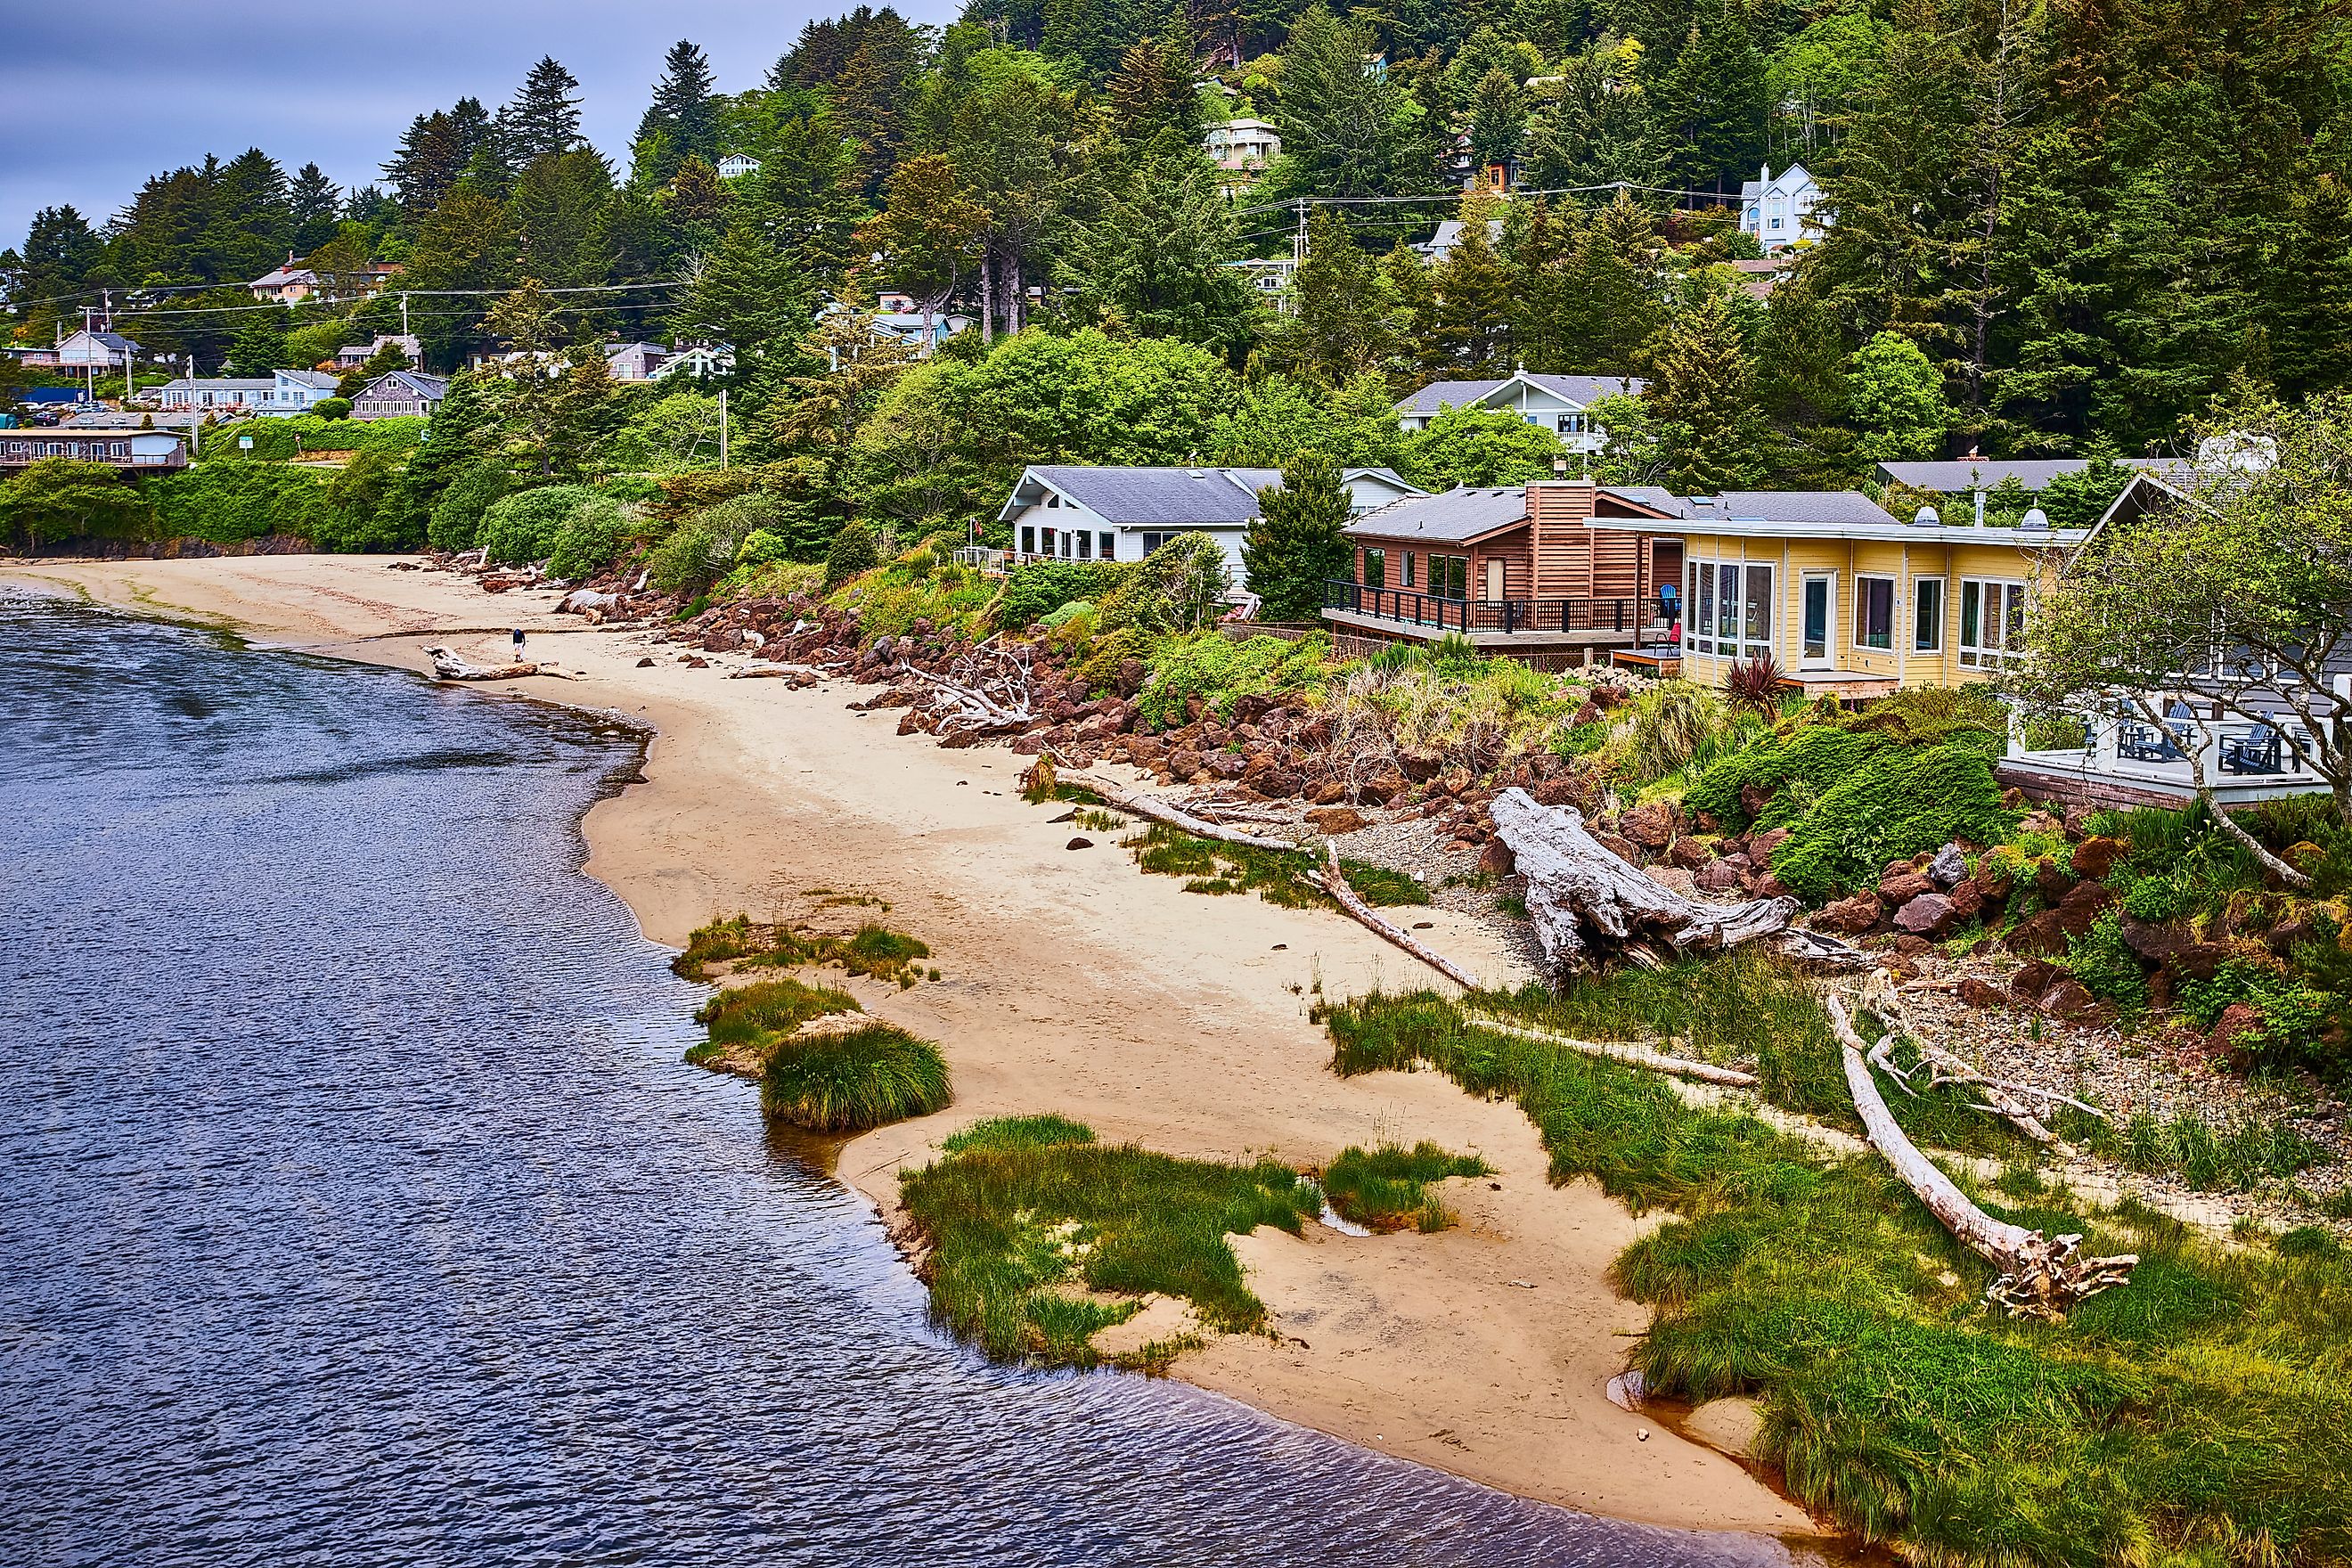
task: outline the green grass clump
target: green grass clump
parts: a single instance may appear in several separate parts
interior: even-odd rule
[[[1236,642],[1212,629],[1191,637],[1166,639],[1154,647],[1149,658],[1150,677],[1137,701],[1142,723],[1156,730],[1185,723],[1190,700],[1196,698],[1221,715],[1230,718],[1236,700],[1257,694],[1294,700],[1323,690],[1331,675],[1329,638],[1318,635],[1289,641],[1264,636]]]
[[[937,1047],[889,1024],[876,1022],[852,1030],[780,1038],[770,1054],[761,1082],[761,1105],[766,1115],[813,1131],[834,1132],[857,1131],[942,1110],[950,1099],[948,1071]]]
[[[740,914],[714,921],[692,932],[687,947],[672,963],[673,971],[689,980],[707,981],[713,964],[732,961],[757,967],[785,967],[811,963],[836,964],[849,973],[898,982],[903,988],[917,983],[921,961],[931,952],[919,939],[868,921],[848,937],[813,931],[787,922],[761,923]],[[863,895],[836,895],[822,900],[824,906],[879,903]]]
[[[808,1021],[827,1015],[863,1011],[856,998],[835,988],[809,985],[789,977],[720,991],[698,1010],[694,1018],[706,1026],[708,1038],[688,1050],[686,1060],[698,1065],[724,1054],[729,1047],[756,1042],[768,1036],[789,1035]]]
[[[2352,1264],[2337,1258],[2224,1252],[2141,1207],[2093,1215],[2066,1211],[2052,1198],[1979,1199],[1993,1213],[2050,1231],[2083,1231],[2090,1252],[2137,1251],[2143,1258],[2129,1285],[2086,1301],[2060,1325],[2011,1321],[1982,1307],[1988,1267],[1956,1243],[1874,1156],[1835,1159],[1738,1110],[1689,1105],[1657,1078],[1612,1062],[1478,1028],[1444,999],[1428,994],[1364,998],[1328,1013],[1339,1072],[1433,1065],[1475,1094],[1515,1100],[1541,1131],[1556,1181],[1588,1175],[1628,1205],[1676,1215],[1618,1258],[1617,1282],[1658,1314],[1633,1359],[1660,1394],[1692,1400],[1749,1393],[1764,1410],[1758,1456],[1780,1468],[1798,1500],[1872,1541],[1898,1540],[1918,1559],[1949,1564],[2322,1563],[2352,1553]]]
[[[2143,1112],[2120,1127],[2073,1112],[2061,1121],[2061,1135],[2080,1135],[2086,1147],[2143,1173],[2177,1175],[2189,1185],[2206,1190],[2254,1190],[2266,1181],[2291,1178],[2325,1156],[2324,1148],[2297,1130],[2249,1117],[2221,1129],[2191,1113],[2182,1112],[2165,1121]]]
[[[807,962],[813,955],[811,945],[787,926],[754,924],[745,914],[715,921],[691,932],[687,948],[672,962],[673,972],[688,980],[706,981],[714,963],[740,960],[780,967]]]
[[[1370,1151],[1352,1146],[1337,1156],[1320,1176],[1321,1188],[1334,1211],[1346,1219],[1381,1233],[1411,1227],[1431,1234],[1454,1224],[1454,1217],[1427,1189],[1429,1184],[1449,1178],[1491,1174],[1492,1168],[1476,1156],[1453,1154],[1433,1142],[1423,1141],[1410,1148],[1386,1142]]]
[[[1084,1126],[1057,1117],[1005,1118],[968,1128],[938,1163],[901,1174],[901,1200],[929,1250],[921,1267],[939,1319],[994,1359],[1082,1368],[1101,1363],[1090,1335],[1133,1315],[1139,1302],[1097,1299],[1160,1294],[1185,1298],[1203,1325],[1223,1331],[1256,1331],[1265,1325],[1265,1305],[1248,1290],[1226,1237],[1270,1224],[1295,1234],[1320,1210],[1316,1186],[1276,1161],[1240,1165],[1175,1158],[1131,1146],[1102,1146]]]
[[[930,956],[930,950],[919,939],[869,921],[845,941],[836,944],[828,955],[851,973],[899,981],[902,984],[912,984],[908,974],[917,961]]]
[[[1653,970],[1630,967],[1580,978],[1563,994],[1531,985],[1517,994],[1482,997],[1482,1005],[1578,1038],[1638,1041],[1666,1040],[1672,1052],[1757,1072],[1766,1101],[1853,1131],[1861,1131],[1843,1077],[1840,1049],[1813,987],[1805,978],[1769,952],[1749,945],[1716,957],[1688,957]],[[1916,1140],[1934,1146],[1996,1155],[2017,1152],[2023,1142],[2002,1123],[1970,1108],[1969,1097],[1955,1088],[1926,1089],[1917,1097],[1893,1091],[1887,1098],[1898,1121]],[[1908,1068],[1911,1051],[1899,1046],[1895,1059]]]
[[[1184,878],[1186,891],[1214,895],[1253,891],[1277,906],[1295,908],[1337,908],[1336,903],[1314,879],[1315,860],[1304,851],[1276,851],[1196,837],[1162,824],[1154,824],[1121,843],[1135,853],[1138,864],[1147,873]],[[1353,891],[1373,907],[1426,905],[1431,901],[1428,888],[1410,875],[1356,860],[1343,858],[1340,870]]]

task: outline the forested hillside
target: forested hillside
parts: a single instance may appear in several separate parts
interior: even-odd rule
[[[2219,396],[2264,388],[2289,401],[2345,384],[2352,360],[2352,230],[2345,16],[2316,0],[1903,0],[1803,5],[1790,0],[1403,0],[1381,11],[1224,1],[977,0],[951,27],[914,26],[887,8],[810,24],[754,90],[720,95],[702,52],[682,41],[662,64],[634,145],[614,157],[581,140],[577,83],[550,57],[496,110],[471,99],[419,113],[384,156],[383,183],[341,191],[311,163],[293,173],[258,149],[155,175],[110,219],[49,208],[4,263],[18,341],[42,343],[102,298],[146,349],[247,374],[316,362],[408,319],[436,371],[518,342],[491,315],[500,296],[532,279],[540,345],[635,337],[730,344],[739,457],[800,462],[833,517],[862,509],[942,518],[974,506],[1021,459],[1283,458],[1306,438],[1394,461],[1383,398],[1435,377],[1532,370],[1645,374],[1650,395],[1612,420],[1613,472],[1696,489],[1852,482],[1874,460],[1980,447],[1989,453],[2162,450]],[[1764,300],[1724,262],[1759,254],[1720,194],[1796,160],[1817,174],[1835,220]],[[982,320],[929,365],[864,352],[819,310],[885,289]],[[293,252],[350,297],[370,261],[402,264],[395,288],[362,305],[257,307],[244,285]],[[1272,120],[1285,150],[1255,187],[1231,195],[1201,144],[1208,125],[1241,114]],[[611,430],[648,412],[588,400],[545,476],[613,468]],[[1276,312],[1233,260],[1288,255],[1304,218],[1309,251],[1290,312]],[[1441,266],[1402,247],[1455,215],[1475,220]],[[1463,201],[1463,172],[1503,164],[1514,193]],[[1049,338],[1002,363],[983,351],[1024,328]],[[758,160],[758,173],[721,178],[730,153]],[[1082,414],[1125,404],[1142,423]]]

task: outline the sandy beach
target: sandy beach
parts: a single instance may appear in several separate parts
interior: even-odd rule
[[[856,688],[727,679],[728,659],[695,670],[638,633],[597,630],[551,614],[552,594],[486,595],[468,579],[366,557],[290,556],[1,567],[8,577],[142,612],[232,628],[259,644],[419,669],[430,641],[493,662],[514,627],[580,679],[532,679],[485,689],[485,700],[540,699],[618,713],[656,731],[644,783],[598,805],[586,818],[590,870],[627,901],[648,937],[672,945],[715,915],[796,908],[814,888],[871,894],[891,904],[890,922],[929,943],[944,979],[907,991],[863,989],[870,1009],[941,1043],[954,1077],[956,1102],[940,1116],[875,1131],[844,1149],[839,1172],[893,1218],[898,1169],[926,1161],[945,1134],[985,1114],[1056,1111],[1171,1154],[1321,1163],[1349,1143],[1428,1139],[1486,1157],[1496,1176],[1447,1184],[1461,1226],[1433,1236],[1258,1233],[1235,1243],[1280,1338],[1225,1337],[1177,1362],[1173,1374],[1330,1434],[1522,1495],[1608,1516],[1682,1529],[1810,1537],[1815,1527],[1732,1458],[1612,1405],[1603,1392],[1647,1314],[1610,1289],[1606,1268],[1643,1226],[1588,1183],[1552,1187],[1535,1131],[1513,1107],[1475,1100],[1435,1074],[1332,1075],[1328,1038],[1307,1016],[1316,996],[1429,982],[1413,962],[1336,913],[1186,894],[1174,879],[1142,876],[1108,835],[1085,850],[1016,793],[1023,760],[1001,750],[941,751],[925,735],[896,736],[896,713],[848,711]],[[1433,940],[1484,974],[1513,973],[1500,946],[1469,918],[1435,912]]]

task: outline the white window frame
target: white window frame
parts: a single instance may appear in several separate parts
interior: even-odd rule
[[[1853,649],[1860,653],[1894,653],[1897,647],[1895,628],[1902,605],[1898,578],[1884,573],[1855,573],[1853,578],[1855,606],[1851,633]],[[1865,594],[1870,584],[1885,585],[1887,614],[1885,645],[1865,641]]]
[[[1963,577],[1960,581],[1961,615],[1958,637],[1958,663],[1962,668],[1990,669],[2001,668],[2010,657],[2010,621],[2022,618],[2028,584],[2021,579]],[[1977,601],[1978,627],[1974,643],[1968,639],[1968,602],[1973,594]],[[1989,642],[1986,637],[1986,610],[1997,605],[1998,609],[1991,622],[1995,634]]]
[[[1777,569],[1773,563],[1693,556],[1685,561],[1684,651],[1701,656],[1740,660],[1775,653]],[[1727,585],[1733,595],[1727,605],[1723,594]],[[1756,590],[1760,577],[1761,595]]]
[[[1944,650],[1945,623],[1951,610],[1946,577],[1939,575],[1914,576],[1912,602],[1913,640],[1910,651],[1916,655],[1940,655]],[[1935,614],[1932,622],[1923,622],[1921,595],[1931,588],[1936,598]]]

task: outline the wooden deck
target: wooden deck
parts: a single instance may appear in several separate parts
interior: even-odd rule
[[[1856,671],[1825,670],[1805,670],[1784,674],[1778,684],[1781,689],[1799,692],[1809,698],[1828,695],[1844,699],[1869,700],[1891,695],[1901,687],[1897,677]]]

